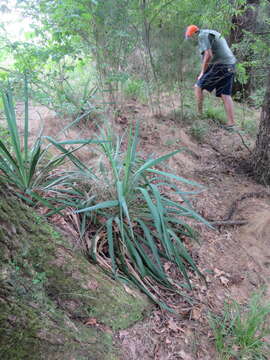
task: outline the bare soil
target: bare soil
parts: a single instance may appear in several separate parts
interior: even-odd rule
[[[121,109],[113,120],[115,131],[126,130],[130,122],[140,120],[140,142],[139,151],[146,156],[150,154],[161,155],[180,147],[189,149],[175,155],[169,162],[169,168],[175,173],[205,185],[205,190],[193,199],[193,204],[196,210],[208,220],[225,220],[233,203],[235,202],[231,221],[246,220],[247,224],[243,226],[235,225],[215,226],[214,230],[202,225],[197,225],[200,235],[200,246],[190,243],[190,248],[202,272],[206,275],[207,285],[199,278],[192,279],[195,289],[193,295],[196,303],[192,306],[188,305],[181,297],[175,298],[173,303],[176,315],[155,308],[145,320],[128,329],[119,332],[117,338],[121,344],[122,360],[152,359],[159,360],[197,360],[219,359],[214,348],[212,335],[207,318],[209,311],[220,313],[226,300],[234,299],[241,303],[245,303],[252,293],[263,285],[267,286],[269,296],[270,274],[270,193],[268,188],[255,182],[248,166],[250,154],[237,133],[230,133],[213,124],[203,142],[199,144],[189,134],[189,127],[175,119],[170,108],[163,106],[160,116],[154,116],[148,106],[139,103],[131,99]],[[63,122],[51,113],[44,114],[44,109],[38,108],[45,123],[45,133],[53,136],[63,127]],[[93,127],[84,125],[83,128],[74,128],[62,136],[68,138],[93,136]],[[36,134],[40,121],[35,107],[31,111],[31,134]],[[253,140],[243,133],[243,139],[252,146]],[[80,153],[82,160],[89,158],[89,153]]]

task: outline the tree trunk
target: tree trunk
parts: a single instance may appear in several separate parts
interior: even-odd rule
[[[266,185],[270,185],[270,72],[268,76],[267,86],[262,109],[259,130],[257,137],[256,144],[254,150],[252,159],[252,163],[255,175],[257,181]]]
[[[235,15],[232,20],[233,25],[230,36],[230,44],[240,44],[244,40],[245,34],[245,30],[251,33],[255,33],[258,14],[259,4],[260,6],[260,0],[247,0],[244,6],[246,8],[243,13],[239,15]],[[233,94],[239,93],[239,100],[246,101],[251,94],[252,88],[252,70],[251,66],[247,65],[245,67],[246,73],[248,76],[247,82],[244,84],[236,80],[233,89]],[[241,48],[237,50],[235,54],[237,58],[238,62],[243,63],[249,62],[252,58],[253,54],[251,50],[249,45],[247,45],[244,52]]]

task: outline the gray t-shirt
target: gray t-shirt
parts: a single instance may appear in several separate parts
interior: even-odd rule
[[[236,64],[236,59],[233,54],[229,47],[225,38],[218,32],[214,30],[200,30],[198,35],[199,49],[201,55],[203,56],[204,50],[211,49],[213,54],[213,58],[211,60],[211,64]]]

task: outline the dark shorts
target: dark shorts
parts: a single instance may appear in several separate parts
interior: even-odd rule
[[[232,91],[233,82],[235,73],[235,65],[215,64],[209,66],[204,74],[196,83],[197,86],[210,92],[212,92],[215,88],[216,92],[216,96],[219,97],[222,95],[231,95]]]

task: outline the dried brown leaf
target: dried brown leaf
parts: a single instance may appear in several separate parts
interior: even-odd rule
[[[224,271],[220,270],[216,268],[214,270],[215,277],[219,277],[223,275],[225,275]]]
[[[85,320],[84,324],[86,325],[93,326],[97,326],[98,324],[96,318],[89,318]]]
[[[125,284],[123,284],[123,286],[126,292],[134,297],[137,297],[138,296],[137,293]]]
[[[230,281],[229,279],[224,276],[220,276],[219,278],[222,284],[226,286],[228,286],[228,285]]]
[[[194,357],[189,354],[188,354],[183,350],[182,349],[179,353],[180,357],[181,355],[182,360],[194,360]]]
[[[200,308],[193,308],[192,313],[192,318],[195,320],[199,320],[202,316],[202,309]]]
[[[160,335],[161,334],[165,332],[166,332],[166,328],[158,329],[154,328],[153,330],[158,334]]]

